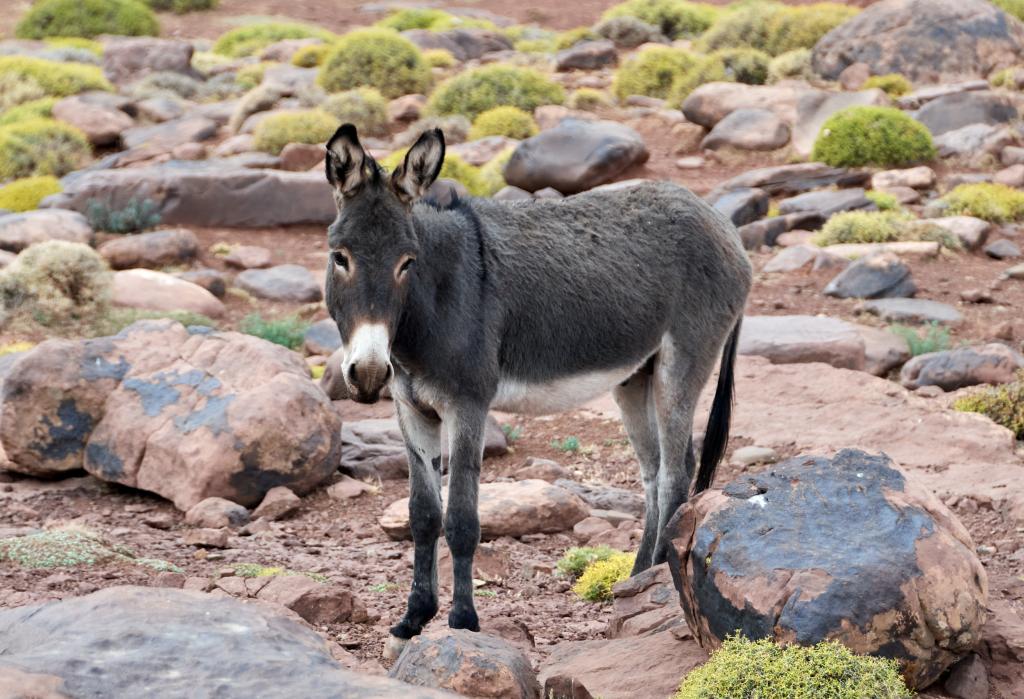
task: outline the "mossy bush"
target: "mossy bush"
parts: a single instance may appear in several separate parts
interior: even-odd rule
[[[715,54],[699,56],[692,67],[679,76],[673,83],[669,93],[668,100],[670,105],[678,107],[694,89],[706,83],[712,82],[729,81],[729,75],[724,61]]]
[[[772,59],[767,53],[756,49],[748,48],[731,48],[715,51],[713,56],[723,62],[727,78],[732,81],[746,84],[757,85],[766,84],[769,73],[769,66]]]
[[[85,50],[97,57],[102,57],[104,52],[103,44],[95,40],[82,37],[67,37],[59,36],[45,39],[46,44],[55,48],[69,48]]]
[[[375,135],[386,134],[388,124],[387,101],[379,91],[370,87],[361,87],[331,95],[324,101],[320,108],[332,116],[338,124],[349,122],[354,124],[360,133]]]
[[[49,175],[19,179],[0,187],[0,208],[15,212],[22,212],[36,209],[42,199],[53,194],[59,193],[62,189],[58,179]]]
[[[982,414],[1014,433],[1017,439],[1024,440],[1024,372],[1020,372],[1015,381],[1007,384],[976,390],[957,399],[953,405],[954,409],[964,412],[972,412]]]
[[[38,118],[17,122],[0,128],[0,180],[45,175],[61,176],[82,166],[92,153],[87,139],[79,130],[64,123],[49,119]]]
[[[146,0],[147,4],[153,9],[159,11],[169,11],[178,14],[184,14],[188,12],[210,10],[216,8],[218,4],[218,0]]]
[[[144,4],[136,0],[37,0],[16,26],[15,33],[18,38],[41,39],[47,37],[81,37],[90,38],[104,34],[132,36],[156,36],[159,29],[155,14]]]
[[[626,60],[615,74],[611,89],[620,100],[624,100],[631,95],[644,95],[663,99],[668,97],[674,83],[695,66],[699,59],[684,51],[672,47],[662,46],[652,46],[638,52]]]
[[[36,98],[45,96],[64,97],[90,90],[112,91],[113,87],[105,77],[100,67],[78,64],[64,63],[26,56],[2,56],[0,60],[0,76],[20,82],[28,82],[39,86],[42,91]]]
[[[494,64],[466,71],[442,83],[432,95],[428,103],[428,111],[440,115],[462,114],[473,120],[481,113],[498,106],[513,106],[532,113],[536,107],[547,104],[562,104],[565,96],[562,87],[539,72],[531,69],[499,64]]]
[[[488,110],[478,115],[474,122],[469,134],[469,139],[474,140],[491,136],[505,136],[509,138],[521,140],[528,138],[538,133],[539,129],[531,114],[513,106],[500,106]]]
[[[870,165],[885,167],[903,166],[932,159],[937,154],[928,128],[903,112],[895,108],[874,106],[857,106],[842,110],[832,115],[823,125],[815,142],[812,153],[812,159],[839,167],[852,167]]]
[[[861,243],[881,243],[901,241],[928,241],[937,242],[944,247],[957,250],[960,246],[957,238],[947,230],[924,221],[917,220],[908,212],[901,210],[888,211],[848,211],[833,215],[811,239],[813,244],[821,246]]]
[[[258,150],[275,155],[280,154],[283,148],[290,143],[315,144],[325,143],[339,126],[337,120],[325,111],[317,109],[282,112],[268,115],[257,124],[254,133],[255,146]]]
[[[710,5],[682,0],[626,0],[626,2],[613,6],[603,13],[602,20],[626,16],[633,17],[658,28],[666,36],[671,39],[691,38],[699,36],[711,27],[719,13],[718,9]]]
[[[573,586],[573,591],[582,599],[593,602],[604,602],[612,599],[612,587],[617,583],[628,579],[635,561],[635,553],[615,553],[605,559],[589,564]]]
[[[447,69],[455,66],[457,61],[453,54],[449,51],[445,49],[429,49],[422,52],[422,57],[424,61],[429,67]]]
[[[5,308],[28,314],[41,324],[50,325],[93,317],[107,310],[111,293],[112,275],[104,259],[88,245],[63,241],[48,241],[30,246],[21,252],[14,261],[0,273],[0,294]]]
[[[596,40],[602,38],[590,27],[583,26],[560,32],[554,42],[554,46],[555,50],[562,50],[570,48],[581,42]]]
[[[790,7],[778,2],[754,0],[739,5],[721,13],[711,28],[700,38],[699,47],[706,51],[728,48],[746,47],[758,49],[774,56],[800,48],[812,48],[822,36],[854,16],[858,10],[836,3],[820,3]]]
[[[181,568],[165,560],[137,557],[130,549],[106,541],[96,533],[80,528],[67,527],[8,538],[0,539],[0,562],[7,562],[29,569],[46,569],[87,565],[102,565],[108,563],[134,564],[158,571],[183,572]]]
[[[965,215],[983,219],[995,223],[1003,223],[1024,220],[1024,192],[1003,184],[991,183],[960,184],[940,200],[945,207],[944,211],[945,215]]]
[[[903,76],[896,73],[882,75],[872,76],[863,84],[862,89],[878,88],[882,90],[889,96],[894,98],[902,96],[909,93],[913,88],[912,84]]]
[[[727,639],[705,664],[689,672],[673,699],[825,699],[910,699],[913,695],[902,679],[897,660],[856,655],[840,643],[827,641],[808,647],[793,645],[782,647],[767,639],[752,641],[737,635]]]
[[[300,47],[292,56],[291,61],[292,65],[299,67],[310,68],[320,66],[331,48],[330,44],[322,43]]]
[[[556,568],[560,574],[576,579],[580,577],[589,565],[598,561],[603,561],[620,552],[605,545],[593,547],[574,547],[567,549],[563,555],[556,564]]]
[[[338,38],[333,33],[315,26],[294,22],[258,22],[233,29],[220,36],[215,43],[212,50],[218,54],[236,58],[250,56],[258,53],[271,44],[288,39],[318,38],[326,42],[332,42]]]
[[[309,328],[310,324],[297,316],[289,316],[277,319],[267,319],[258,314],[250,314],[244,318],[240,324],[239,330],[243,333],[258,337],[273,343],[295,350],[302,346],[305,333]]]
[[[1024,0],[989,0],[995,5],[1010,15],[1015,17],[1019,20],[1024,21]]]
[[[566,101],[566,106],[573,110],[591,111],[595,111],[603,107],[611,106],[613,101],[610,95],[602,90],[584,87],[575,90],[569,95]]]
[[[336,42],[322,63],[318,77],[319,84],[330,93],[362,86],[375,87],[389,99],[412,93],[426,93],[431,83],[431,74],[419,50],[412,42],[391,30],[378,28],[351,31]]]
[[[19,104],[0,113],[0,126],[3,126],[32,119],[47,118],[52,118],[52,108],[58,99],[50,97],[46,97]]]

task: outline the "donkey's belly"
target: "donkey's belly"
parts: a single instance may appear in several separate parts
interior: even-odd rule
[[[525,382],[517,379],[503,378],[499,383],[497,392],[491,407],[497,410],[534,415],[550,414],[564,411],[578,406],[601,395],[632,376],[640,366],[629,366],[618,369],[583,373],[551,380],[546,382]]]

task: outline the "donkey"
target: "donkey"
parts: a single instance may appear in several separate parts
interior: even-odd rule
[[[733,390],[733,366],[743,310],[751,282],[751,267],[733,225],[689,190],[669,183],[645,183],[624,190],[582,194],[558,200],[504,202],[471,198],[442,207],[422,198],[441,171],[446,146],[440,129],[425,131],[393,172],[388,175],[360,145],[355,126],[345,123],[327,143],[326,176],[334,191],[339,213],[328,229],[329,257],[324,298],[343,339],[341,375],[353,400],[374,403],[389,383],[407,450],[410,473],[410,519],[414,550],[414,577],[405,616],[391,629],[393,652],[422,629],[438,611],[436,551],[442,528],[453,558],[453,600],[447,623],[454,629],[480,630],[473,599],[471,566],[480,535],[477,504],[485,422],[489,408],[535,415],[564,411],[612,389],[640,465],[646,503],[645,526],[633,573],[666,560],[665,524],[687,497],[694,475],[696,493],[708,488],[727,443]],[[697,398],[721,356],[721,366],[698,470],[691,437]],[[442,422],[449,438],[449,493],[446,515],[441,516]]]

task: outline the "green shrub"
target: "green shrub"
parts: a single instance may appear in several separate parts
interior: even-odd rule
[[[104,52],[103,44],[98,41],[81,37],[58,37],[45,38],[45,43],[56,48],[72,48],[86,50],[98,57],[102,57]]]
[[[573,547],[568,549],[556,564],[556,568],[561,574],[575,579],[580,577],[589,565],[595,562],[606,560],[619,552],[605,545],[594,547]]]
[[[504,169],[516,148],[510,146],[479,168],[478,173],[481,184],[479,196],[491,196],[500,190],[507,184],[504,178]]]
[[[538,54],[551,53],[555,51],[555,38],[550,38],[522,39],[514,43],[514,50],[520,53],[529,54]]]
[[[833,215],[811,239],[813,244],[822,246],[857,243],[880,243],[902,241],[934,241],[947,248],[956,249],[960,247],[958,239],[948,231],[938,226],[914,219],[912,215],[902,209],[889,211],[847,211]]]
[[[329,43],[338,38],[332,32],[313,26],[295,22],[261,22],[243,26],[229,31],[219,37],[213,47],[213,52],[226,56],[238,58],[257,54],[271,44],[288,39],[318,38]]]
[[[770,638],[752,641],[738,635],[726,639],[705,664],[695,669],[685,677],[674,699],[846,699],[909,699],[914,695],[906,687],[896,660],[856,655],[844,646],[834,641],[825,641],[810,647],[791,645],[784,647],[776,645]]]
[[[554,44],[555,50],[562,50],[570,48],[581,42],[597,40],[601,38],[591,27],[583,26],[561,32],[557,37]]]
[[[573,587],[573,591],[582,599],[593,602],[600,602],[612,600],[612,587],[617,583],[628,579],[635,561],[635,554],[629,553],[615,553],[605,559],[597,561],[588,565]]]
[[[36,101],[46,96],[46,92],[38,82],[28,77],[21,77],[17,75],[0,71],[0,112],[31,101]]]
[[[759,85],[764,84],[768,78],[771,57],[766,53],[757,49],[745,48],[734,48],[730,49],[721,49],[712,54],[724,63],[727,79],[744,84]]]
[[[91,151],[87,138],[77,129],[66,124],[50,119],[37,118],[18,122],[0,127],[0,179],[18,178],[42,175],[61,176],[81,166],[90,157]]]
[[[670,47],[652,46],[638,52],[626,60],[615,74],[611,89],[620,100],[624,100],[631,95],[643,95],[659,98],[666,98],[675,82],[697,64],[698,60],[686,52]]]
[[[147,4],[153,9],[159,11],[171,11],[177,14],[183,14],[194,11],[210,10],[216,8],[218,0],[146,0]]]
[[[1024,84],[1024,66],[1020,65],[1016,65],[993,73],[989,78],[990,84],[994,87],[1000,87],[1013,90],[1019,90]]]
[[[264,319],[260,314],[250,314],[243,319],[239,327],[240,332],[261,338],[268,341],[294,350],[299,348],[303,342],[305,333],[309,327],[309,323],[297,316],[290,316],[279,319]]]
[[[194,98],[204,84],[188,75],[171,71],[160,71],[148,74],[131,86],[131,94],[136,99],[144,99],[156,96],[164,96],[167,92],[186,99]]]
[[[749,47],[767,52],[770,41],[769,27],[776,14],[785,11],[785,6],[775,2],[765,2],[755,0],[737,6],[719,14],[718,18],[697,43],[700,49],[707,52],[728,48]]]
[[[814,160],[838,167],[851,167],[870,165],[885,167],[901,166],[932,159],[936,153],[929,130],[922,124],[896,108],[869,106],[858,106],[842,110],[834,114],[823,124],[813,148],[812,156]]]
[[[261,62],[244,66],[237,71],[235,75],[235,83],[242,89],[247,91],[256,87],[262,83],[266,71],[268,67],[275,64],[269,62]]]
[[[964,412],[980,413],[1013,432],[1017,439],[1024,440],[1024,372],[1020,372],[1016,380],[1007,384],[977,390],[956,400],[953,405],[954,409]]]
[[[106,80],[100,67],[79,64],[65,63],[24,56],[2,56],[0,60],[0,76],[9,77],[15,80],[35,83],[41,88],[42,94],[36,96],[65,97],[89,90],[113,91],[113,86]]]
[[[292,56],[291,63],[298,67],[313,68],[321,65],[331,48],[331,44],[322,43],[310,45],[300,47]]]
[[[450,68],[456,65],[457,61],[452,53],[445,49],[430,49],[422,52],[422,58],[427,65],[432,68]]]
[[[104,34],[132,36],[154,36],[158,34],[158,25],[154,13],[143,4],[134,0],[37,0],[17,25],[15,32],[19,38],[40,39],[47,37],[81,37],[90,38]]]
[[[570,94],[567,99],[566,104],[570,109],[588,111],[595,111],[602,107],[611,106],[612,100],[610,96],[604,91],[592,88],[583,87],[577,89]]]
[[[961,184],[945,195],[941,201],[945,206],[945,215],[965,215],[983,219],[995,223],[1005,223],[1024,219],[1024,193],[1007,185],[992,183],[976,183],[972,184]]]
[[[376,23],[376,26],[400,32],[415,29],[424,29],[432,31],[442,31],[455,28],[477,28],[494,29],[495,25],[490,21],[453,15],[442,10],[431,8],[404,8],[396,11]]]
[[[900,204],[896,196],[886,192],[878,190],[870,190],[864,195],[881,211],[895,211],[901,208]]]
[[[378,90],[370,87],[362,87],[338,93],[328,97],[320,108],[336,119],[338,124],[348,122],[353,123],[361,133],[372,135],[381,135],[387,133],[388,120],[387,111],[387,101]]]
[[[894,98],[902,96],[908,93],[913,89],[911,84],[904,76],[894,73],[877,76],[872,76],[863,84],[862,89],[878,88],[884,91],[889,96]]]
[[[318,582],[327,582],[327,578],[321,574],[296,571],[279,566],[265,566],[260,564],[250,563],[239,563],[233,565],[234,573],[237,577],[248,578],[253,578],[274,577],[280,575],[290,576],[295,575],[303,575],[312,579]]]
[[[268,115],[258,123],[254,131],[255,147],[259,150],[275,155],[280,154],[283,148],[290,143],[317,144],[325,143],[338,128],[338,122],[327,112],[317,109],[280,112]]]
[[[395,98],[406,94],[426,92],[431,82],[431,74],[418,48],[407,39],[391,30],[376,28],[351,31],[335,43],[323,62],[318,77],[318,83],[330,93],[362,86],[376,87],[387,98]]]
[[[1005,12],[1015,17],[1019,20],[1024,21],[1024,0],[991,0],[992,3],[1000,8]]]
[[[701,38],[699,44],[703,50],[709,51],[726,48],[748,47],[758,49],[774,56],[800,48],[812,48],[821,37],[856,14],[857,9],[834,3],[821,3],[791,7],[776,2],[755,0],[721,13],[715,23]]]
[[[30,246],[21,252],[10,265],[0,272],[0,293],[5,308],[29,313],[41,324],[48,325],[91,317],[105,310],[109,302],[112,280],[112,275],[104,259],[88,245],[63,241],[48,241]]]
[[[551,441],[551,446],[560,451],[566,453],[574,453],[579,451],[581,447],[578,437],[571,435],[560,440],[556,438]]]
[[[719,13],[716,7],[699,3],[682,0],[628,0],[609,9],[601,16],[602,20],[625,16],[633,17],[658,28],[663,34],[671,39],[690,38],[700,35],[710,27]]]
[[[113,208],[107,203],[94,199],[88,203],[86,215],[93,230],[119,234],[124,234],[140,232],[154,228],[160,223],[161,217],[157,206],[152,200],[133,198],[123,208],[117,209]]]
[[[538,126],[530,114],[516,107],[510,106],[499,106],[483,112],[477,116],[469,133],[469,139],[474,140],[491,136],[505,136],[509,138],[521,140],[528,138],[538,133]]]
[[[777,82],[789,79],[811,80],[814,76],[811,59],[812,55],[811,49],[796,49],[781,54],[772,59],[769,65],[769,82]]]
[[[52,117],[52,109],[57,100],[56,98],[48,97],[25,102],[10,108],[0,113],[0,126],[3,126],[15,123],[29,120],[42,118],[47,119]]]
[[[514,106],[531,113],[536,107],[547,104],[561,104],[564,100],[564,92],[561,86],[534,70],[499,64],[494,64],[466,71],[442,83],[433,94],[428,103],[428,111],[439,115],[462,114],[471,119],[491,108],[505,105]]]
[[[941,351],[949,349],[951,345],[950,331],[935,320],[920,329],[900,324],[894,324],[889,327],[890,332],[906,340],[910,352],[912,356]]]
[[[0,188],[0,208],[15,212],[22,212],[36,209],[43,198],[62,191],[59,180],[49,175],[16,180]]]
[[[701,56],[691,68],[677,78],[672,85],[668,98],[669,105],[679,106],[694,89],[706,83],[724,81],[729,79],[725,63],[715,54]]]

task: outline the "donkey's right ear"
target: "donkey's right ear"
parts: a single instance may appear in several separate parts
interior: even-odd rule
[[[435,128],[423,133],[406,155],[403,163],[392,172],[391,183],[392,189],[403,203],[409,204],[423,196],[427,190],[439,175],[443,165],[445,154],[445,144],[443,132],[439,129]]]
[[[366,153],[359,142],[356,127],[349,122],[339,128],[327,143],[326,170],[327,181],[342,195],[347,196],[354,194],[368,177]]]

